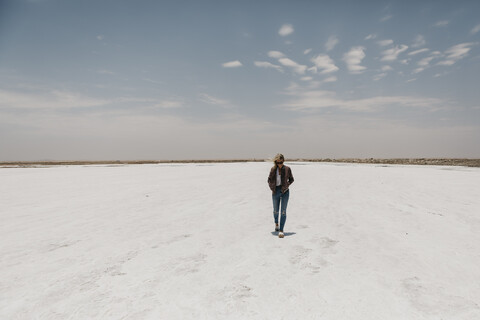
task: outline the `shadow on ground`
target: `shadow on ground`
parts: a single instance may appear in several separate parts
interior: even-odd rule
[[[297,233],[293,232],[284,232],[284,235],[285,237],[294,235]],[[276,231],[272,231],[271,234],[275,236],[278,236],[278,232]]]

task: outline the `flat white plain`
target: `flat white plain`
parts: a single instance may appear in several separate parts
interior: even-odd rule
[[[28,168],[0,168],[0,319],[11,319],[305,319],[480,319],[480,169],[460,167],[410,166],[288,162],[296,179],[291,189],[284,240],[274,234],[271,194],[266,182],[271,163],[168,164],[109,166],[63,166]]]

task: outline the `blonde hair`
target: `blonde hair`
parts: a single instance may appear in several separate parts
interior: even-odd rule
[[[277,164],[276,162],[280,160],[285,161],[283,154],[278,153],[273,159],[274,166],[272,167],[276,169],[277,168]]]

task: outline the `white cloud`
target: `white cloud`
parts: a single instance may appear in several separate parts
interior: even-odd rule
[[[165,101],[161,101],[153,105],[152,106],[152,107],[157,108],[178,108],[183,106],[183,102],[182,101],[174,100],[163,100]]]
[[[414,38],[414,43],[412,45],[413,48],[415,48],[423,46],[427,43],[426,42],[423,36],[421,35],[417,35],[415,39]]]
[[[380,19],[380,22],[384,22],[391,19],[393,16],[391,15],[386,15]]]
[[[209,104],[213,105],[222,106],[227,106],[225,107],[231,106],[231,103],[227,100],[222,99],[215,97],[212,96],[205,93],[201,93],[200,95],[199,93],[199,101]]]
[[[272,68],[278,70],[278,71],[283,73],[284,72],[283,68],[277,65],[273,64],[269,62],[259,61],[255,61],[254,64],[255,66],[263,68]]]
[[[444,27],[448,25],[449,23],[449,21],[447,20],[443,20],[436,22],[434,25],[434,27]]]
[[[99,70],[98,69],[97,73],[102,74],[114,75],[115,73],[109,70],[103,69]]]
[[[420,53],[429,51],[430,50],[426,48],[422,48],[424,49],[421,49],[414,51],[408,53],[408,55],[415,55]]]
[[[299,80],[305,81],[309,81],[313,79],[312,77],[308,76],[304,77],[303,77]]]
[[[419,61],[418,61],[417,65],[420,66],[413,70],[412,74],[416,74],[421,72],[425,70],[425,69],[429,67],[430,63],[433,59],[438,58],[436,55],[432,55],[428,57],[426,57],[424,58]]]
[[[311,67],[306,70],[309,71],[312,73],[316,74],[318,71],[317,67],[315,66]]]
[[[473,43],[464,43],[453,46],[444,52],[447,54],[447,58],[452,59],[458,60],[463,58],[467,55],[471,48],[469,48],[475,44]]]
[[[276,51],[269,51],[268,54],[269,57],[279,59],[285,57],[285,56],[282,52]]]
[[[445,51],[446,59],[447,60],[441,61],[437,65],[442,65],[449,66],[464,58],[468,55],[468,53],[473,45],[476,45],[476,43],[471,42],[469,43],[464,43],[456,45],[451,47]]]
[[[104,39],[104,36],[102,35],[97,35],[96,38],[101,41],[102,40]]]
[[[329,37],[325,45],[326,51],[330,51],[331,50],[337,45],[339,41],[337,37],[334,35],[333,35]]]
[[[163,100],[148,98],[126,97],[122,97],[103,99],[95,98],[74,92],[54,90],[45,90],[42,87],[42,92],[38,93],[34,92],[27,92],[5,91],[0,90],[0,109],[13,109],[36,110],[52,110],[50,111],[62,110],[86,108],[101,107],[114,104],[133,104],[140,107],[147,108],[177,108],[183,106],[183,102],[179,99],[167,99]]]
[[[307,66],[298,64],[298,63],[288,58],[280,58],[278,61],[283,65],[292,68],[296,73],[300,74],[304,74],[307,68]]]
[[[234,61],[227,62],[222,64],[223,67],[228,68],[233,68],[242,66],[242,63],[240,61],[236,60]]]
[[[386,50],[382,52],[383,56],[381,59],[381,61],[393,61],[397,59],[399,54],[407,50],[408,48],[408,46],[404,45],[399,45],[401,46],[396,46],[393,48]]]
[[[165,84],[165,82],[159,81],[154,80],[149,78],[142,78],[142,80],[152,83],[161,85]]]
[[[310,81],[308,87],[308,89],[316,89],[320,87],[324,81]]]
[[[21,109],[59,109],[82,108],[101,106],[115,102],[117,100],[111,99],[102,99],[94,98],[73,92],[54,90],[38,93],[29,93],[0,90],[0,109],[6,108]]]
[[[367,40],[374,39],[378,36],[375,34],[370,34],[363,39]]]
[[[415,78],[411,78],[413,79],[410,79],[406,81],[407,83],[412,82],[418,80]]]
[[[390,71],[394,69],[392,67],[388,65],[383,65],[385,66],[382,66],[381,70],[384,71]]]
[[[294,98],[281,107],[293,110],[312,110],[324,108],[337,108],[350,110],[360,112],[371,112],[390,107],[405,107],[424,108],[434,110],[443,107],[443,101],[435,98],[426,98],[406,96],[379,96],[368,98],[347,100],[337,97],[335,92],[318,90],[304,91],[297,87],[293,87],[285,93]]]
[[[399,62],[405,65],[408,65],[410,60],[411,59],[402,59],[404,60],[400,60]]]
[[[285,24],[283,25],[282,25],[278,32],[280,36],[286,36],[292,34],[294,31],[293,26],[290,24]]]
[[[361,73],[367,68],[365,67],[360,65],[361,61],[363,60],[365,56],[364,52],[365,48],[361,46],[356,46],[358,47],[352,47],[349,52],[345,53],[343,57],[344,62],[347,64],[347,68],[349,69],[350,73],[357,74]]]
[[[334,64],[334,63],[332,59],[327,55],[319,55],[315,57],[310,60],[315,64],[315,66],[320,69],[324,69],[320,73],[324,74],[334,72],[340,69]]]
[[[432,60],[436,57],[432,56],[429,56],[431,57],[427,57],[422,59],[418,62],[418,65],[423,67],[428,66],[431,61]]]
[[[476,25],[470,32],[471,34],[475,34],[479,32],[480,30],[480,24]]]
[[[421,72],[426,69],[422,67],[418,67],[420,68],[415,68],[417,69],[413,70],[412,74],[416,74]]]
[[[383,78],[388,74],[386,73],[382,73],[375,75],[373,79],[375,81],[377,81]]]
[[[304,52],[305,55],[309,54],[312,50],[310,47],[308,50],[307,48]]]
[[[387,46],[393,44],[393,40],[389,39],[387,40],[383,40],[376,42],[381,46]]]
[[[322,81],[327,83],[331,82],[335,82],[337,81],[337,77],[333,76],[331,76],[327,78]]]

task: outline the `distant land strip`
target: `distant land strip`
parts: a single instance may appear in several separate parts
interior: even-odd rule
[[[254,159],[224,159],[196,160],[117,160],[113,161],[109,160],[105,161],[100,160],[98,161],[27,161],[5,162],[0,162],[0,167],[28,167],[45,166],[68,165],[116,165],[139,164],[192,163],[225,163],[248,162],[268,162],[272,159]],[[287,159],[286,162],[323,162],[346,163],[390,164],[405,165],[430,165],[455,166],[480,167],[480,159],[456,158],[393,158],[389,159],[367,158],[363,159],[357,158],[351,158],[329,159],[331,158],[309,159],[298,158],[296,159]]]

